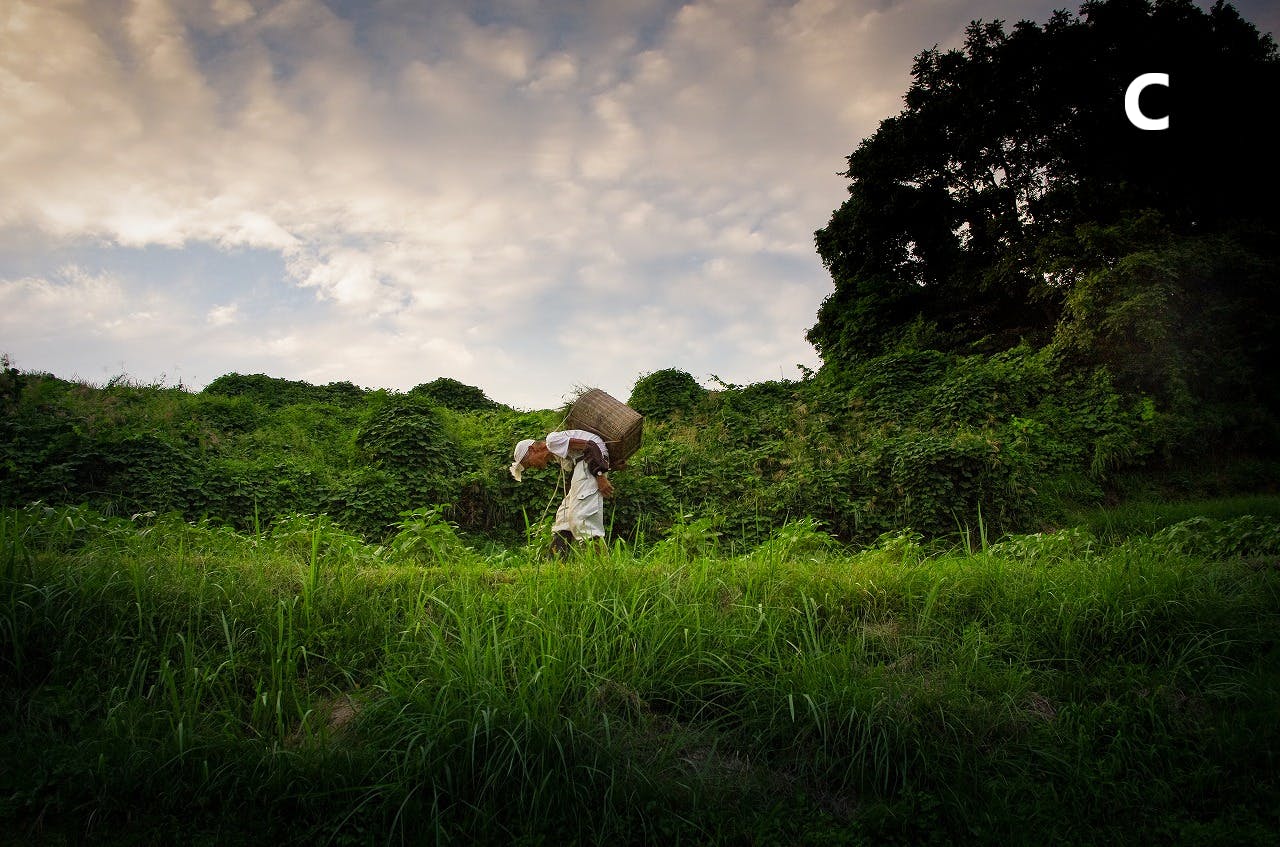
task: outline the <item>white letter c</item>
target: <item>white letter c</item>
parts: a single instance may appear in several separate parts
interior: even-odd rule
[[[1168,116],[1155,119],[1147,117],[1141,110],[1139,104],[1140,95],[1145,88],[1151,85],[1169,86],[1169,75],[1165,73],[1145,73],[1135,78],[1126,89],[1124,102],[1126,115],[1131,123],[1137,128],[1143,130],[1164,130],[1168,128],[1170,122]]]

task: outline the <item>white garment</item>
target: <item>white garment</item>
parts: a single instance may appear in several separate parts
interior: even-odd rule
[[[514,449],[513,456],[514,460],[509,470],[513,478],[518,482],[522,482],[522,475],[523,467],[522,463],[530,448],[535,442],[531,439],[524,439],[517,443]]]
[[[605,533],[603,520],[604,516],[603,500],[596,477],[591,473],[585,460],[580,458],[575,464],[569,490],[557,511],[553,532],[569,530],[576,540],[604,537]]]
[[[606,460],[609,454],[605,442],[597,435],[584,430],[571,429],[548,434],[545,440],[550,453],[555,455],[565,470],[572,469],[573,473],[568,493],[557,510],[556,521],[552,531],[569,530],[577,541],[605,536],[603,520],[604,516],[603,497],[600,493],[597,479],[590,471],[581,451],[570,451],[570,439],[588,440],[597,444]]]
[[[574,459],[569,454],[569,445],[570,439],[588,440],[597,444],[600,448],[605,461],[609,461],[609,451],[606,443],[600,436],[588,431],[577,429],[572,429],[549,433],[545,440],[549,452],[561,459]]]

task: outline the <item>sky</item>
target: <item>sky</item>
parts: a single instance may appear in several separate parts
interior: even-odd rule
[[[900,111],[913,57],[933,45],[957,46],[969,20],[1044,20],[1061,2],[990,0],[690,0],[428,2],[400,0],[0,0],[0,349],[16,368],[101,384],[114,377],[199,389],[221,374],[235,372],[403,391],[443,375],[481,388],[494,400],[525,409],[555,407],[582,386],[597,386],[625,401],[639,376],[678,367],[707,385],[796,378],[820,361],[804,336],[832,285],[812,241],[846,195],[845,159],[881,120]],[[1235,5],[1264,32],[1280,29],[1280,3],[1256,0]]]

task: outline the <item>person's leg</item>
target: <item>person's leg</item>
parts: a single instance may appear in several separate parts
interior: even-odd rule
[[[547,555],[551,558],[566,558],[570,551],[573,538],[573,534],[571,530],[573,501],[571,494],[567,494],[561,503],[557,510],[551,545]]]
[[[598,556],[608,551],[608,547],[605,538],[603,497],[598,492],[577,501],[573,525],[575,537],[581,541]]]
[[[564,557],[568,555],[571,549],[573,538],[572,532],[566,530],[559,530],[554,533],[550,552],[553,557]]]

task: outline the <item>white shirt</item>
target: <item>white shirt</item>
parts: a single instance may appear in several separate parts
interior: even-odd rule
[[[569,450],[569,444],[571,439],[587,440],[596,443],[600,448],[605,461],[609,459],[609,453],[606,443],[600,436],[584,430],[576,429],[571,429],[549,433],[546,437],[545,442],[550,453],[562,459],[570,459]]]

